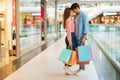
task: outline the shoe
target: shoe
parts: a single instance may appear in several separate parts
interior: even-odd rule
[[[66,75],[71,75],[66,72],[65,73],[65,74]]]
[[[80,74],[81,70],[82,69],[77,69],[79,70],[74,71],[74,75],[78,75],[79,72]]]
[[[69,70],[71,69],[67,66],[64,67],[65,73],[65,74],[70,75],[70,74],[74,74],[72,70]]]
[[[79,75],[83,73],[85,71],[83,69],[79,69],[75,71],[74,74],[75,75],[79,76]]]
[[[78,73],[82,70],[80,69],[79,69],[74,72],[77,73]]]

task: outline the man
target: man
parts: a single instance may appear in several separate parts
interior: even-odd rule
[[[88,17],[83,11],[82,12],[78,3],[75,3],[71,5],[71,9],[72,9],[74,13],[76,13],[75,23],[76,31],[75,29],[77,40],[77,44],[78,46],[83,45],[85,45],[86,40],[87,38],[86,39],[87,35],[87,34],[89,30],[88,31],[89,25]],[[79,66],[79,70],[76,71],[78,72],[82,70],[85,70],[85,65],[81,65]]]

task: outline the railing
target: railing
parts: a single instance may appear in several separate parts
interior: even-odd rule
[[[117,69],[120,73],[120,25],[116,24],[112,25],[114,24],[90,24],[90,36],[92,36],[92,37],[103,51],[105,52],[105,56],[106,54],[107,56],[113,64]]]

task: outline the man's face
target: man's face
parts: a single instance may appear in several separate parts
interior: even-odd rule
[[[75,8],[74,10],[73,8],[73,12],[77,14],[79,14],[80,9],[79,8]]]

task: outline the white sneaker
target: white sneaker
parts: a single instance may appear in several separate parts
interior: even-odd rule
[[[74,74],[73,71],[68,67],[70,66],[66,66],[64,67],[65,73],[65,74],[70,75],[70,74]]]
[[[65,75],[71,75],[69,73],[65,72]]]
[[[76,70],[74,74],[79,76],[80,74],[84,73],[84,70],[80,69]]]
[[[82,70],[80,69],[79,69],[74,72],[77,73],[78,73]]]

